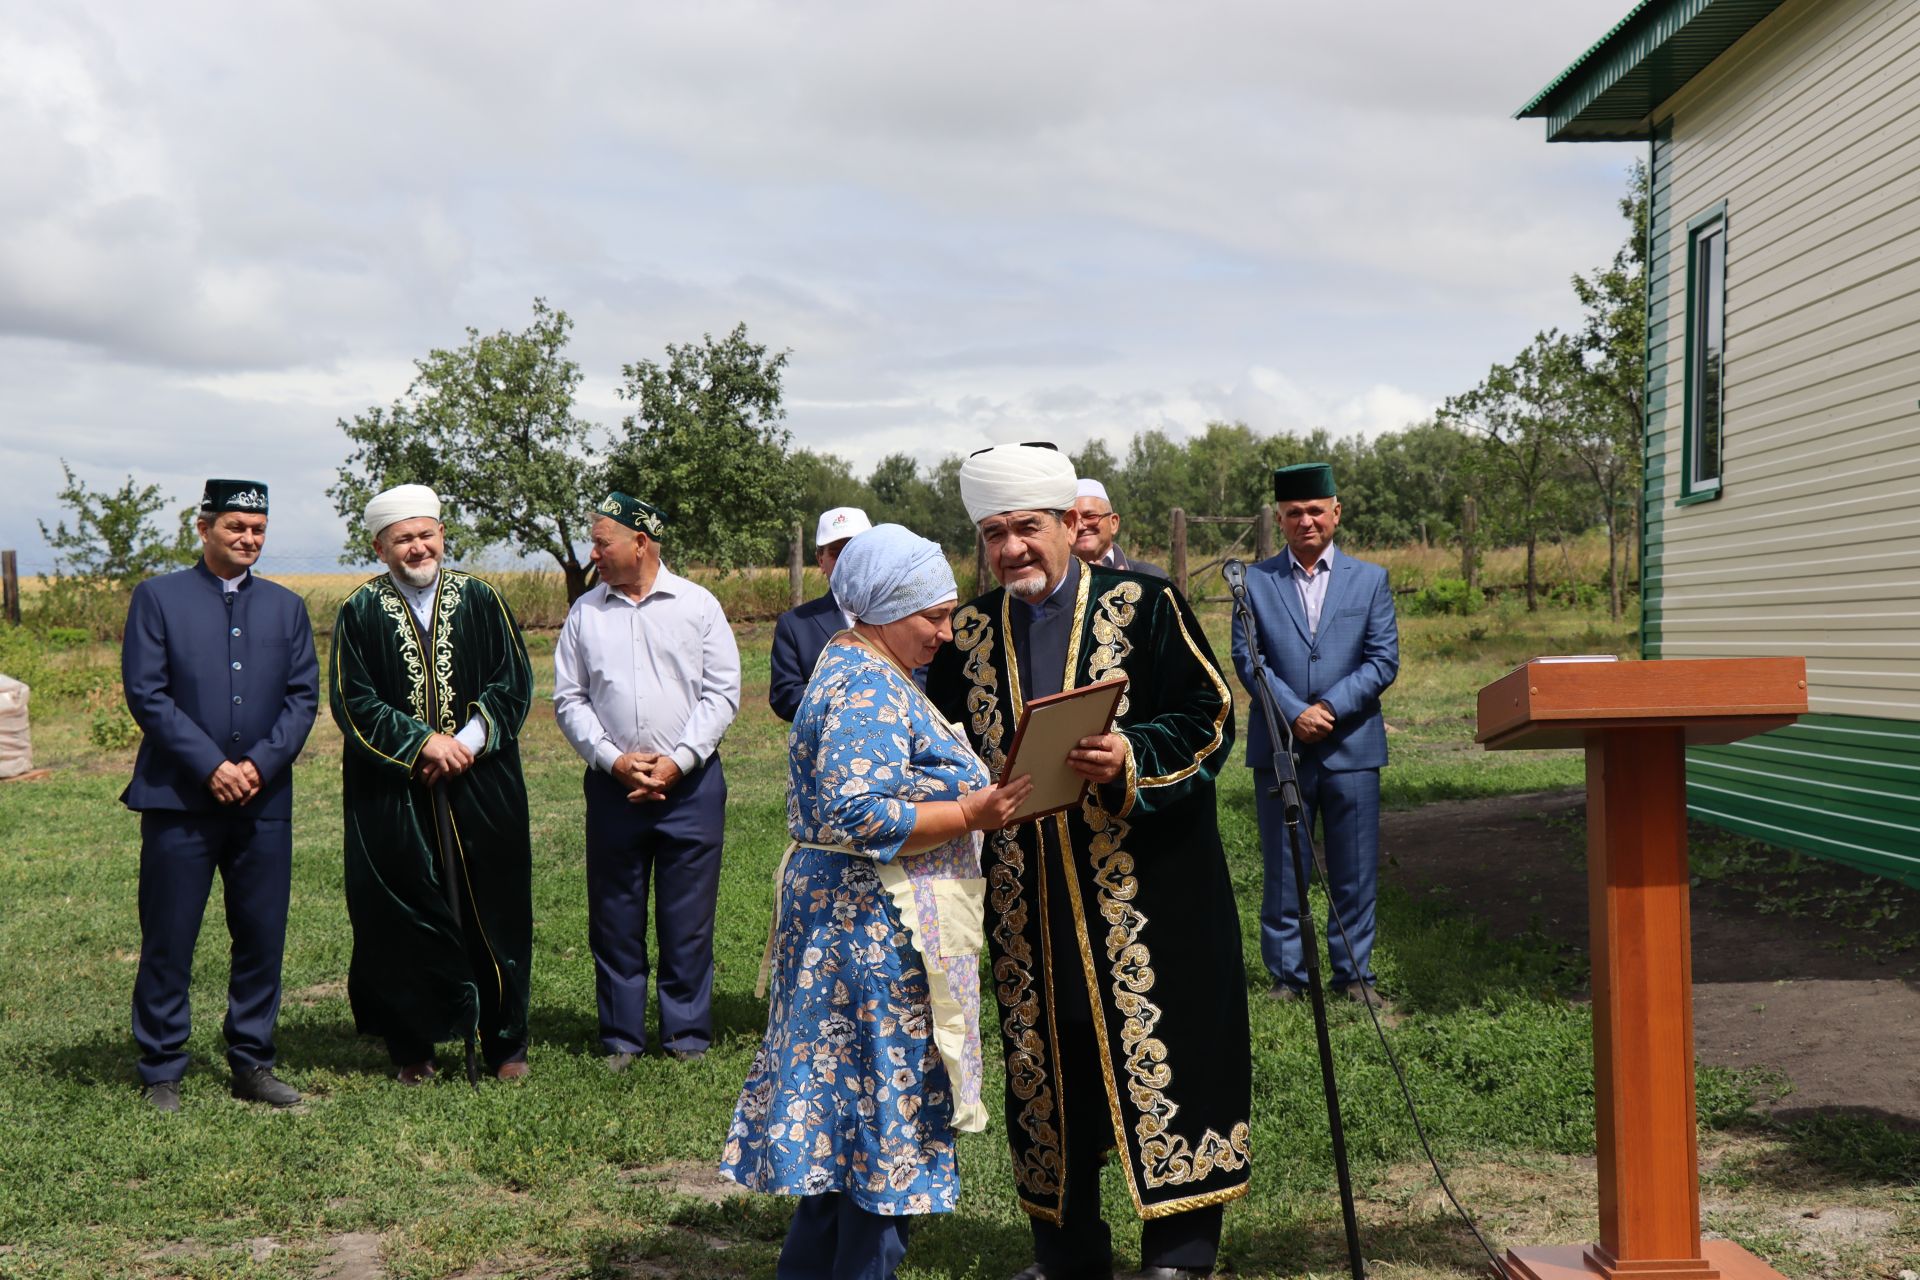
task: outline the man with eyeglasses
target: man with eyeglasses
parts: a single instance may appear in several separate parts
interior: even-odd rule
[[[1232,755],[1232,694],[1189,606],[1171,584],[1075,559],[1078,487],[1070,460],[1050,446],[1008,445],[980,452],[962,464],[959,487],[1000,585],[954,613],[953,639],[929,665],[927,692],[999,775],[1027,701],[1107,679],[1129,679],[1111,731],[1081,739],[1066,762],[1092,784],[1075,808],[987,835],[982,861],[990,908],[986,923],[1006,1062],[1006,1123],[1018,1196],[1031,1221],[1036,1259],[1015,1280],[1110,1280],[1113,1262],[1110,1232],[1100,1213],[1099,1173],[1115,1148],[1141,1232],[1141,1277],[1205,1277],[1215,1262],[1225,1203],[1246,1193],[1249,1181],[1250,1037],[1237,913],[1217,826],[1214,779]]]
[[[1108,492],[1100,480],[1083,477],[1078,480],[1078,496],[1073,506],[1080,516],[1073,545],[1073,554],[1083,562],[1168,580],[1170,576],[1157,565],[1127,557],[1116,541],[1121,517],[1112,507]]]

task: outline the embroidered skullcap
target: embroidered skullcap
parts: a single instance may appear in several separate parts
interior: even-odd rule
[[[1302,501],[1337,497],[1331,465],[1323,462],[1309,462],[1277,468],[1273,474],[1275,500],[1279,502]]]
[[[819,518],[816,529],[815,547],[823,547],[840,540],[851,538],[872,528],[870,519],[862,509],[855,507],[837,507],[825,511]]]
[[[236,511],[264,515],[268,513],[268,492],[266,483],[248,480],[209,478],[205,483],[199,511],[203,515],[211,515],[231,511]]]
[[[595,507],[598,513],[637,531],[644,532],[657,541],[663,538],[666,525],[665,517],[657,508],[646,502],[619,491],[612,491]]]
[[[852,539],[837,560],[830,581],[833,597],[855,620],[877,624],[889,623],[957,598],[957,585],[941,546],[897,524],[881,524]]]
[[[1048,445],[1010,444],[986,449],[972,455],[961,466],[958,477],[964,506],[974,523],[1001,512],[1028,510],[1056,511],[1071,508],[1079,494],[1073,464],[1065,455]]]
[[[364,516],[365,525],[369,534],[376,537],[388,526],[402,520],[424,517],[441,520],[441,500],[433,489],[422,484],[402,484],[376,495],[366,506]]]
[[[1096,479],[1082,477],[1077,481],[1077,497],[1082,498],[1095,498],[1110,504],[1109,495],[1103,483]]]

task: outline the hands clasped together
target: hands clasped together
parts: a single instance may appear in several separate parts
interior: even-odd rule
[[[683,776],[677,762],[668,754],[633,750],[622,755],[614,762],[611,772],[614,778],[630,789],[627,798],[630,803],[647,803],[662,801]]]
[[[224,762],[208,777],[207,786],[220,804],[233,806],[244,805],[255,798],[262,786],[262,778],[257,768],[251,760],[244,759],[237,762]]]

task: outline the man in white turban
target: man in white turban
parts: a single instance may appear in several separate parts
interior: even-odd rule
[[[1084,1280],[1111,1275],[1112,1247],[1098,1200],[1105,1153],[1115,1148],[1141,1228],[1142,1276],[1207,1276],[1216,1257],[1224,1205],[1249,1187],[1250,1031],[1237,911],[1217,828],[1213,778],[1229,759],[1234,731],[1230,690],[1188,605],[1170,584],[1080,561],[1073,556],[1078,486],[1070,461],[1049,446],[1009,445],[976,453],[960,470],[961,493],[1001,585],[955,612],[952,642],[932,660],[926,689],[938,707],[965,731],[995,774],[1001,772],[1027,702],[1101,680],[1128,678],[1112,732],[1082,739],[1067,762],[1090,782],[1079,806],[987,836],[982,862],[990,906],[987,928],[1006,1059],[1006,1120],[1019,1198],[1031,1219],[1037,1260],[1015,1280]]]
[[[530,666],[517,624],[497,590],[478,577],[445,567],[440,498],[427,486],[408,484],[386,490],[368,503],[364,518],[373,553],[388,570],[360,586],[341,605],[333,632],[329,685],[331,711],[342,732],[346,896],[355,938],[347,989],[359,1031],[383,1037],[402,1084],[419,1084],[433,1076],[435,1044],[452,1040],[477,1043],[488,1070],[504,1080],[526,1075],[526,1023],[532,923],[527,799],[517,744],[533,691]]]

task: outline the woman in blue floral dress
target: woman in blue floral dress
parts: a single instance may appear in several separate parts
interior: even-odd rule
[[[725,1143],[721,1173],[753,1190],[800,1197],[776,1273],[783,1280],[888,1280],[904,1253],[911,1215],[951,1211],[959,1198],[954,1132],[985,1127],[980,1068],[978,960],[983,899],[976,832],[1003,826],[1032,789],[1027,779],[999,788],[965,740],[929,703],[908,674],[950,639],[956,586],[941,548],[897,525],[880,525],[850,542],[835,566],[831,589],[856,622],[827,646],[807,687],[790,736],[789,852],[782,865],[769,958],[771,994],[767,1035],[748,1075]]]

